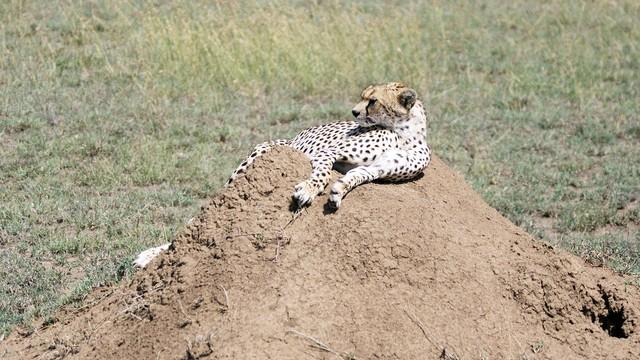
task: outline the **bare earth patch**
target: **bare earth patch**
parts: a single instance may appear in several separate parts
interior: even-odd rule
[[[422,179],[404,184],[367,184],[349,194],[336,214],[325,209],[326,196],[320,196],[312,206],[295,217],[289,209],[293,186],[308,175],[310,167],[304,156],[289,149],[277,149],[257,161],[245,177],[215,195],[199,216],[178,235],[173,248],[136,274],[129,283],[95,290],[80,309],[62,309],[54,321],[31,332],[15,331],[1,343],[5,358],[78,359],[148,358],[185,359],[415,359],[434,358],[457,359],[518,358],[527,359],[640,359],[640,290],[626,283],[625,278],[607,269],[591,267],[578,258],[531,237],[487,205],[460,177],[436,158]]]

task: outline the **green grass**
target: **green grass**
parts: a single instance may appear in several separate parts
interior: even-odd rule
[[[170,240],[185,221],[199,212],[200,203],[222,184],[240,159],[258,142],[291,135],[309,125],[346,118],[362,86],[399,79],[416,87],[431,111],[430,141],[436,153],[461,172],[492,206],[534,234],[584,257],[626,273],[640,274],[640,24],[640,4],[633,0],[609,1],[483,2],[443,1],[405,2],[323,1],[314,6],[300,1],[216,3],[204,1],[181,3],[126,0],[63,0],[46,3],[30,0],[8,0],[0,3],[0,306],[0,333],[82,296],[92,287],[128,276],[133,255],[144,248]]]

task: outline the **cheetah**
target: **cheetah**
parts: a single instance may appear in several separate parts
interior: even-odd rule
[[[427,129],[427,119],[423,104],[417,98],[416,91],[400,83],[394,82],[380,85],[372,85],[364,89],[361,94],[361,99],[351,111],[356,121],[344,121],[317,126],[304,130],[291,140],[276,140],[258,145],[233,173],[224,186],[229,185],[251,165],[255,159],[275,146],[289,146],[302,152],[311,160],[312,170],[310,178],[296,185],[293,194],[293,198],[299,207],[307,206],[323,191],[329,182],[331,169],[350,169],[330,187],[329,203],[336,209],[340,208],[342,200],[349,191],[361,184],[379,179],[394,182],[409,180],[421,174],[431,160],[431,150],[426,141]]]
[[[416,91],[400,83],[395,82],[379,85],[372,85],[364,89],[361,94],[361,100],[351,109],[355,120],[332,123],[306,129],[290,140],[277,140],[260,144],[253,151],[232,174],[224,186],[229,185],[248,169],[255,160],[275,146],[289,146],[302,152],[311,160],[312,170],[310,178],[297,184],[294,189],[293,198],[299,208],[310,205],[328,184],[332,167],[341,170],[345,174],[332,185],[328,202],[337,210],[346,194],[359,185],[376,180],[396,182],[413,179],[422,173],[431,161],[431,150],[427,143],[427,116],[422,102],[418,100]],[[148,249],[138,255],[133,264],[143,268],[162,251],[168,249],[170,244],[165,244],[155,248]]]

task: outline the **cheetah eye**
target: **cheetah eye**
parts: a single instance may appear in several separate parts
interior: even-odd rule
[[[368,104],[369,106],[373,105],[378,101],[377,98],[373,97],[369,99],[369,104]]]

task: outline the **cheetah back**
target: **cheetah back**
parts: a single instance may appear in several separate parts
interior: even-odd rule
[[[329,150],[338,155],[337,161],[350,164],[365,165],[369,164],[387,150],[398,146],[398,136],[395,132],[379,127],[361,127],[354,121],[341,122],[321,125],[304,130],[293,139],[289,145],[304,153],[311,158],[322,150]]]

